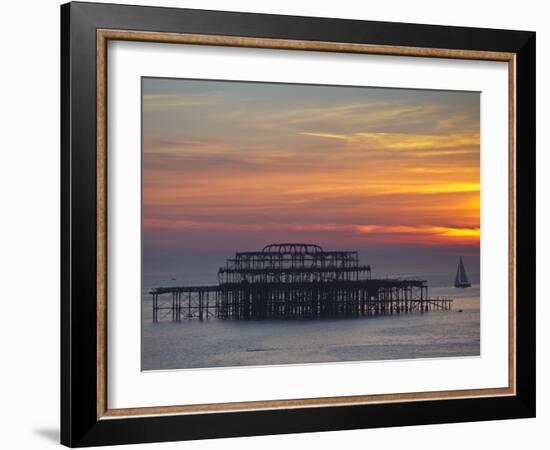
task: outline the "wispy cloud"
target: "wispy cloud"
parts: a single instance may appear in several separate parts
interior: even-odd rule
[[[154,85],[144,95],[143,184],[143,209],[146,240],[204,241],[204,245],[218,245],[236,240],[257,240],[261,238],[314,239],[351,244],[360,243],[476,246],[479,242],[479,96],[472,94],[382,89],[349,89],[213,82],[169,82]]]
[[[430,150],[434,154],[440,154],[440,150],[461,150],[465,152],[474,152],[479,153],[479,133],[448,134],[444,135],[428,134],[396,133],[372,133],[359,132],[344,134],[323,133],[311,132],[300,132],[301,135],[321,138],[342,140],[352,144],[356,144],[356,148],[370,150],[414,151],[425,150]]]
[[[143,107],[145,112],[154,112],[174,110],[193,107],[209,105],[214,100],[211,98],[207,98],[203,95],[181,94],[145,94],[143,97]]]

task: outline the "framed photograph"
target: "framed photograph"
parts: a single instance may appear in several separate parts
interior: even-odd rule
[[[62,358],[61,441],[70,447],[535,417],[535,36],[533,32],[71,2],[61,7],[62,274],[61,351]]]

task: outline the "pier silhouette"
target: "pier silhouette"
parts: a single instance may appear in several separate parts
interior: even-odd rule
[[[153,321],[171,320],[178,322],[184,319],[195,319],[204,320],[209,318],[254,320],[269,319],[316,319],[346,317],[363,317],[451,309],[453,300],[446,297],[429,297],[427,280],[416,278],[380,278],[372,277],[371,265],[361,265],[356,251],[325,251],[318,245],[298,243],[268,244],[260,251],[238,252],[218,270],[218,285],[160,287],[150,290],[153,300]]]

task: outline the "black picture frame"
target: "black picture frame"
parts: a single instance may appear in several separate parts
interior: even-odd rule
[[[306,432],[534,417],[535,411],[535,47],[536,36],[534,32],[335,19],[73,2],[61,6],[61,443],[71,447]],[[98,418],[97,367],[98,356],[97,309],[97,172],[96,103],[97,99],[96,60],[98,29],[131,30],[298,40],[515,53],[516,57],[516,263],[516,394],[509,396],[281,409],[132,417],[111,419]]]

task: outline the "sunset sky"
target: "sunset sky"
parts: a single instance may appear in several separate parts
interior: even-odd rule
[[[143,221],[144,255],[159,258],[163,255],[191,252],[254,250],[273,242],[310,242],[332,249],[405,251],[409,248],[437,248],[450,255],[479,255],[480,215],[479,93],[415,90],[143,78]]]

